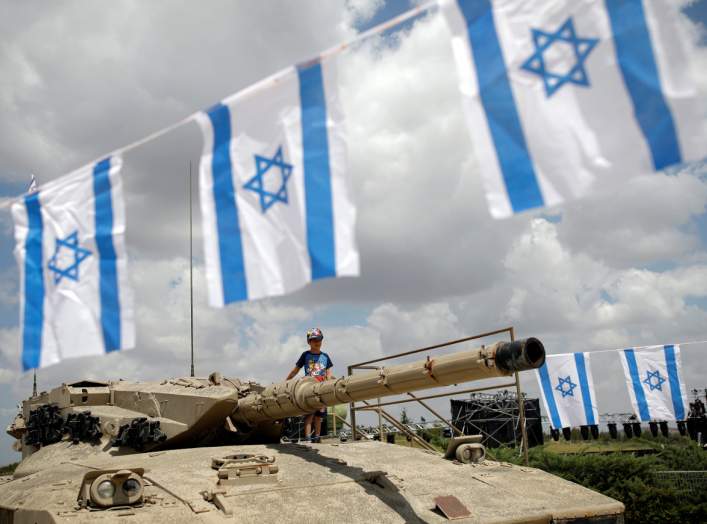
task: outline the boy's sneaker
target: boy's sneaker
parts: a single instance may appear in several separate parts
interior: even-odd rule
[[[312,443],[320,443],[321,441],[321,440],[320,436],[313,436],[311,440]]]

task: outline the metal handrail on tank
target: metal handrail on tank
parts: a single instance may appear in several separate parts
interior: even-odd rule
[[[514,382],[483,387],[462,389],[438,394],[433,394],[420,397],[408,392],[410,399],[400,399],[381,403],[379,398],[376,404],[367,403],[363,406],[356,406],[355,402],[349,403],[352,433],[352,439],[356,441],[359,431],[356,424],[356,411],[368,411],[379,412],[379,438],[383,441],[382,418],[397,420],[389,413],[382,409],[382,407],[412,402],[416,402],[451,428],[452,432],[461,433],[453,424],[442,417],[428,405],[423,402],[424,400],[449,397],[456,395],[498,389],[515,386],[518,400],[519,416],[519,424],[521,428],[521,445],[524,456],[524,463],[528,465],[528,441],[523,398],[518,372],[514,371]],[[515,334],[513,325],[508,327],[438,344],[362,362],[348,366],[348,376],[353,375],[354,370],[380,370],[383,366],[378,364],[402,357],[424,352],[431,352],[462,343],[507,333],[511,342],[515,342]],[[416,434],[408,429],[404,424],[400,424],[403,432],[416,441],[421,440]],[[423,441],[425,445],[422,447],[428,447],[427,443]]]

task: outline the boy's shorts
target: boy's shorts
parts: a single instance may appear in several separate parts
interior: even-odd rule
[[[327,413],[327,408],[325,407],[320,410],[316,411],[313,413],[312,414],[313,416],[322,418],[326,417]]]

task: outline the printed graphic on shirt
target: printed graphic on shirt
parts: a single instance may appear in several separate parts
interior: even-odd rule
[[[309,351],[305,351],[300,357],[296,365],[297,367],[304,368],[305,375],[323,379],[326,377],[326,370],[333,367],[333,363],[327,354],[323,352],[316,354],[312,353]]]

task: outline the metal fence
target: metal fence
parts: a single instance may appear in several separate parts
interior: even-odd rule
[[[655,471],[653,474],[655,486],[667,487],[686,494],[699,496],[704,495],[707,489],[707,471]]]
[[[418,403],[440,421],[450,428],[453,434],[463,434],[460,430],[451,422],[435,411],[425,400],[448,397],[461,394],[515,387],[517,398],[523,399],[518,372],[512,375],[513,382],[507,382],[510,377],[505,377],[506,382],[484,387],[480,387],[450,391],[419,397],[408,391],[407,398],[383,402],[379,399],[375,402],[362,401],[362,405],[357,406],[355,402],[349,405],[351,424],[345,423],[352,429],[352,437],[355,441],[360,431],[356,421],[356,415],[357,411],[377,412],[379,421],[377,434],[384,435],[384,421],[423,447],[435,451],[434,447],[418,436],[411,428],[404,425],[383,408],[388,406],[414,402]],[[403,357],[424,352],[428,353],[471,341],[506,334],[513,342],[515,338],[514,327],[509,327],[426,347],[400,353],[348,366],[348,374],[352,375],[355,370],[377,370],[382,368],[384,362]],[[528,440],[525,419],[524,402],[518,402],[519,425],[521,432],[521,451],[524,457],[524,464],[528,465]]]

